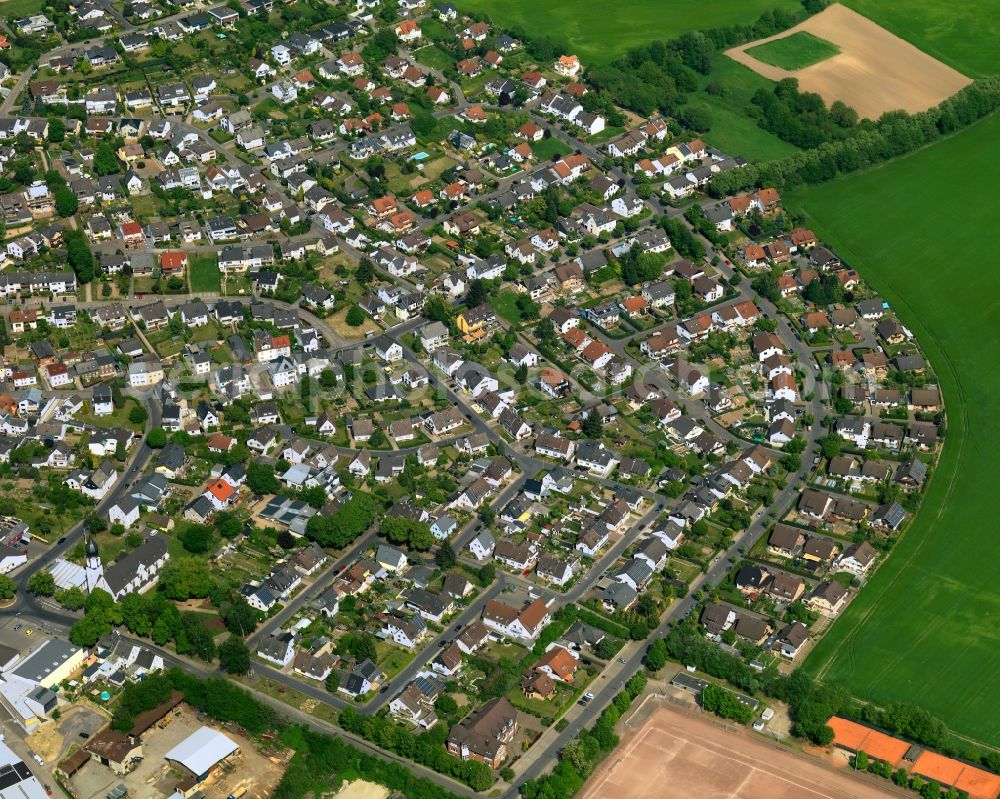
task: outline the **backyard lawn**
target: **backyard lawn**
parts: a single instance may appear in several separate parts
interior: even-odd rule
[[[992,229],[996,217],[989,201],[1000,176],[1000,162],[983,156],[995,150],[1000,131],[1000,115],[995,115],[956,136],[870,172],[790,193],[785,204],[805,214],[805,221],[873,284],[917,337],[939,377],[949,418],[943,457],[931,481],[920,513],[882,566],[806,660],[806,671],[882,705],[895,701],[918,704],[945,720],[957,733],[1000,746],[1000,627],[1000,594],[996,589],[996,565],[1000,560],[992,493],[986,488],[1000,468],[1000,425],[996,424],[1000,393],[1000,339],[997,334],[997,271],[975,267],[984,259],[983,230]],[[947,193],[948,203],[926,203],[926,197]]]
[[[209,255],[191,256],[189,265],[190,279],[190,286],[192,293],[204,292],[209,293],[218,293],[220,289],[220,274],[216,257]]]
[[[552,137],[547,137],[531,144],[532,152],[539,161],[548,161],[560,156],[568,155],[571,151],[571,148],[558,138]]]
[[[421,64],[432,69],[444,70],[453,66],[455,62],[453,57],[435,45],[429,45],[414,51],[414,55],[417,61]]]

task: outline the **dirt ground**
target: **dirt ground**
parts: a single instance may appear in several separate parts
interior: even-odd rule
[[[815,799],[882,799],[898,795],[888,786],[876,785],[831,766],[828,760],[808,757],[780,747],[748,732],[662,704],[632,731],[626,733],[621,743],[589,780],[580,795],[582,799],[602,799],[606,797],[628,797],[632,799],[685,799],[696,796],[702,799]]]
[[[334,795],[334,799],[386,799],[389,795],[389,790],[381,785],[360,780],[346,783],[343,788]]]
[[[92,760],[73,776],[72,785],[79,797],[100,797],[120,783],[124,783],[131,796],[146,799],[158,799],[170,796],[182,774],[168,765],[163,756],[171,749],[203,726],[214,727],[240,746],[240,751],[233,761],[213,771],[205,781],[198,786],[208,799],[224,799],[245,790],[244,799],[268,799],[282,776],[291,753],[286,751],[282,757],[276,757],[257,750],[253,742],[232,730],[213,724],[207,718],[200,720],[189,706],[181,704],[179,712],[167,717],[169,721],[163,729],[155,726],[142,735],[143,759],[135,769],[124,777],[118,777],[108,768]]]
[[[782,33],[725,51],[727,55],[765,77],[776,81],[789,77],[798,78],[801,89],[818,93],[829,103],[839,99],[854,108],[861,117],[876,119],[886,111],[902,109],[912,113],[930,108],[971,82],[968,78],[887,31],[865,17],[839,4],[834,4],[800,24]],[[796,71],[789,71],[760,62],[746,52],[750,48],[799,31],[805,31],[836,44],[842,52],[830,58]]]
[[[86,705],[68,705],[60,708],[61,716],[59,720],[51,720],[42,725],[38,730],[27,737],[26,742],[33,752],[37,753],[47,762],[54,762],[61,759],[72,745],[83,743],[78,734],[84,732],[91,736],[107,723],[107,719],[96,710]]]
[[[377,332],[380,328],[371,318],[366,315],[364,323],[357,327],[352,327],[346,324],[346,319],[347,309],[345,308],[325,320],[335,333],[339,335],[344,339],[348,341],[354,341],[363,338],[364,334],[370,332]]]

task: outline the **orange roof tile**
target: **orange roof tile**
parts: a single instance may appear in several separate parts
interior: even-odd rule
[[[189,259],[187,253],[180,251],[167,251],[161,254],[161,267],[165,270],[174,270],[183,268]]]
[[[372,204],[376,212],[379,213],[387,212],[396,208],[397,204],[395,197],[392,195],[388,195],[375,199]]]
[[[227,502],[234,494],[235,490],[231,484],[224,480],[219,479],[206,486],[206,490],[210,493],[220,502]]]
[[[539,661],[536,667],[542,667],[546,666],[552,670],[559,678],[565,681],[571,681],[578,665],[578,660],[565,649],[556,645],[546,653]]]

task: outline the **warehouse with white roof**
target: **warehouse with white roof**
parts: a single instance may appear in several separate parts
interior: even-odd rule
[[[203,726],[164,755],[165,759],[172,765],[180,766],[199,782],[205,779],[212,770],[221,763],[239,752],[239,746],[219,731]]]

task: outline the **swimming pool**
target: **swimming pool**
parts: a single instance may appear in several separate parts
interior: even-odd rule
[[[410,160],[417,161],[423,160],[429,157],[428,153],[424,152],[420,152],[411,156]]]

